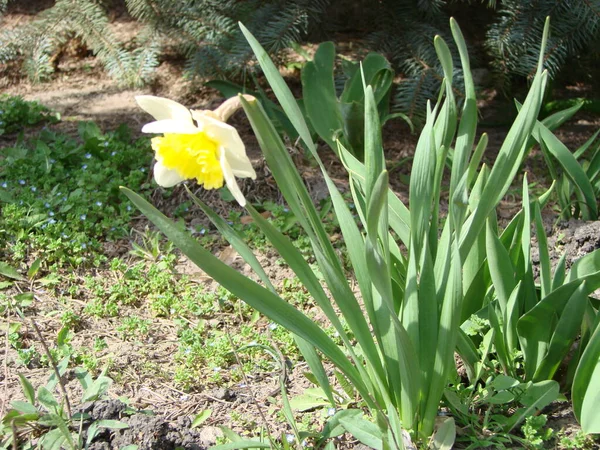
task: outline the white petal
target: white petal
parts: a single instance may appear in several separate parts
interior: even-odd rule
[[[246,203],[246,200],[238,186],[237,182],[230,166],[227,160],[222,153],[221,160],[221,167],[223,171],[224,178],[228,189],[233,196],[240,205],[240,206],[245,207]]]
[[[182,178],[175,170],[166,168],[161,162],[157,161],[154,167],[154,177],[157,184],[163,187],[171,187],[185,180],[185,178]]]
[[[141,108],[153,116],[157,120],[171,119],[185,121],[193,124],[191,114],[188,108],[174,101],[160,97],[145,95],[141,96],[136,96],[136,101]]]
[[[247,157],[244,144],[235,128],[225,123],[206,115],[203,116],[204,124],[204,132],[220,144],[221,152],[225,151],[226,157],[231,167],[233,174],[238,177],[249,177],[255,180],[256,174],[248,157]]]
[[[236,152],[233,152],[226,148],[220,148],[221,154],[225,154],[225,157],[234,175],[239,178],[247,178],[256,179],[256,173],[249,159],[245,154],[242,158],[238,157]]]
[[[199,130],[191,121],[189,122],[171,119],[166,119],[148,123],[142,128],[142,132],[147,133],[163,134],[164,133],[193,134],[198,133]]]

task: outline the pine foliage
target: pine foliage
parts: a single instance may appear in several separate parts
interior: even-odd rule
[[[474,41],[487,53],[501,86],[507,88],[515,77],[528,77],[534,72],[545,16],[551,16],[551,37],[545,54],[546,66],[553,76],[573,57],[579,57],[579,63],[588,59],[590,68],[597,64],[600,39],[600,0],[502,0],[379,0],[375,2],[368,0],[123,0],[130,15],[146,26],[127,48],[110,32],[107,15],[101,0],[56,0],[54,6],[40,14],[35,21],[16,29],[0,31],[0,63],[17,58],[23,58],[23,67],[32,80],[44,80],[56,69],[56,53],[70,39],[77,36],[97,56],[111,76],[128,86],[139,86],[150,79],[165,41],[174,46],[186,57],[187,75],[208,78],[240,78],[255,67],[251,50],[239,29],[238,22],[243,22],[276,61],[283,50],[309,36],[311,31],[338,26],[346,31],[357,30],[366,34],[370,49],[383,52],[403,79],[395,93],[392,110],[406,113],[414,120],[425,110],[426,101],[437,96],[443,74],[433,46],[433,36],[440,35],[450,44],[448,20],[453,13],[464,13]],[[457,72],[455,78],[457,93],[461,92],[461,74]],[[1,13],[11,0],[0,0]]]
[[[188,58],[187,68],[188,74],[212,78],[235,77],[245,70],[253,56],[251,50],[239,29],[238,22],[243,22],[247,28],[251,30],[267,51],[274,55],[305,36],[310,27],[323,20],[329,0],[201,0],[197,1],[181,0],[168,1],[146,0],[126,0],[127,8],[133,16],[179,42]]]
[[[546,16],[551,17],[551,34],[545,53],[545,66],[553,77],[561,69],[568,57],[576,55],[600,37],[600,0],[539,0],[528,2],[517,0],[504,0],[500,4],[496,14],[497,19],[492,25],[487,33],[486,46],[492,58],[492,64],[495,71],[502,79],[506,86],[514,75],[531,78],[534,74],[540,47],[540,38]]]
[[[102,63],[110,76],[127,86],[141,86],[147,81],[158,63],[159,46],[155,37],[147,33],[141,33],[137,50],[127,51],[109,30],[107,14],[99,4],[91,0],[57,0],[54,6],[44,11],[32,22],[13,30],[0,31],[0,62],[6,62],[20,56],[24,59],[23,68],[29,78],[36,82],[44,80],[55,71],[55,62],[63,47],[75,37],[80,39]]]

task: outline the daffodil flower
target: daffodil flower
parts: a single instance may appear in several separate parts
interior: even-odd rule
[[[231,193],[241,206],[245,206],[246,201],[234,177],[256,179],[256,174],[246,154],[244,145],[236,129],[225,123],[231,114],[240,107],[239,99],[235,97],[226,101],[214,111],[199,111],[191,110],[173,100],[152,96],[137,96],[136,101],[140,107],[154,117],[156,121],[146,124],[141,131],[145,133],[163,134],[151,140],[155,155],[154,178],[160,186],[171,187],[185,180],[194,179],[206,189],[219,189],[225,183]]]

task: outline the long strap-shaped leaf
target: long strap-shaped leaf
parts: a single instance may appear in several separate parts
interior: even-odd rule
[[[572,399],[574,412],[585,433],[600,433],[600,416],[598,413],[598,406],[600,399],[600,314],[595,322],[595,328],[586,348],[583,353],[576,371],[572,388]]]
[[[321,328],[291,305],[267,289],[246,277],[224,263],[205,249],[186,232],[180,229],[169,219],[139,195],[126,188],[121,189],[140,211],[147,217],[195,264],[226,289],[274,321],[302,338],[323,352],[334,364],[338,366],[355,386],[367,402],[372,396],[357,371],[337,345],[329,338]]]
[[[219,231],[250,266],[269,290],[275,293],[277,293],[269,278],[252,251],[234,229],[196,196],[185,186],[193,201],[198,205],[209,218]],[[300,351],[322,388],[331,404],[335,407],[335,402],[329,381],[319,356],[315,348],[297,335],[293,335],[295,341]],[[256,219],[256,215],[266,222],[264,218],[258,214],[254,208],[248,206],[250,211]],[[327,304],[329,304],[327,299],[320,285],[317,280],[317,284],[326,300]],[[343,328],[340,324],[338,332],[343,333]],[[311,291],[311,295],[316,296]],[[297,270],[293,271],[298,274]],[[313,276],[315,275],[310,271]]]

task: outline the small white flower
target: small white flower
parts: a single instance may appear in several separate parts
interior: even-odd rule
[[[328,407],[327,414],[328,416],[332,416],[335,415],[336,411],[336,409],[332,407],[330,407],[329,409]]]
[[[80,220],[85,221],[87,217],[86,214],[82,214],[81,216],[80,214]]]
[[[290,434],[286,434],[286,441],[289,443],[293,443],[295,439],[294,435]]]

